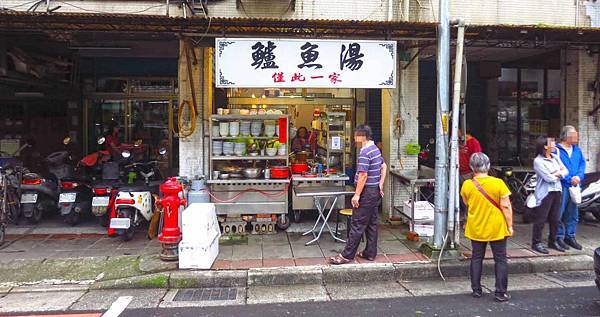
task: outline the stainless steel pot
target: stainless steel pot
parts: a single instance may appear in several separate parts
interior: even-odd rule
[[[262,169],[256,168],[244,168],[242,171],[242,175],[247,178],[253,179],[257,178],[261,175],[262,171]]]

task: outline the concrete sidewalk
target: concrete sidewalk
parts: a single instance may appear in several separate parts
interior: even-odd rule
[[[435,260],[431,261],[418,251],[421,242],[407,241],[405,227],[380,226],[379,254],[374,263],[360,259],[352,264],[336,267],[327,265],[327,258],[340,252],[345,244],[334,242],[328,234],[324,234],[318,244],[307,246],[303,245],[310,238],[298,234],[311,224],[296,225],[285,232],[280,232],[274,235],[251,235],[241,244],[221,245],[218,258],[211,271],[197,271],[177,270],[176,263],[166,263],[159,260],[160,245],[156,240],[148,241],[143,232],[139,232],[133,241],[123,242],[118,238],[107,238],[96,224],[90,223],[75,227],[77,233],[71,234],[63,233],[75,229],[50,221],[37,226],[9,227],[8,242],[0,248],[0,287],[9,288],[27,285],[68,284],[86,285],[93,288],[156,287],[219,287],[226,285],[272,285],[354,281],[361,282],[372,280],[381,281],[408,278],[433,278],[439,275]],[[585,247],[583,251],[570,250],[566,253],[553,252],[549,255],[537,254],[529,249],[531,226],[522,224],[515,227],[515,237],[510,239],[508,253],[511,273],[542,273],[556,271],[591,270],[593,249],[598,246],[599,226],[580,224],[578,237],[580,242]],[[459,251],[462,255],[461,259],[442,262],[442,273],[449,277],[467,277],[471,243],[463,238]],[[486,261],[486,273],[491,274],[492,261]]]

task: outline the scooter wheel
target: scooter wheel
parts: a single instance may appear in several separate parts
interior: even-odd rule
[[[100,226],[104,227],[108,227],[110,222],[108,214],[104,214],[104,215],[98,217],[98,221],[100,225]]]
[[[279,228],[281,230],[286,230],[290,225],[290,219],[286,214],[282,214],[278,216],[277,221],[277,228]]]
[[[4,224],[0,224],[0,245],[2,245],[4,243],[5,239],[6,225]]]
[[[78,224],[80,220],[80,216],[78,212],[72,211],[64,217],[65,222],[69,225],[72,226],[74,226]]]
[[[41,221],[43,212],[42,211],[38,206],[35,206],[33,209],[31,217],[28,217],[27,219],[29,223],[33,224],[37,224]]]

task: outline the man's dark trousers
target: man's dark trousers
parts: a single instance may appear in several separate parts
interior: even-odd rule
[[[353,209],[352,219],[347,243],[341,255],[346,259],[354,259],[362,237],[366,232],[366,247],[362,255],[368,258],[375,258],[377,254],[378,222],[378,208],[381,202],[381,198],[379,186],[373,186],[364,188],[359,201],[359,207]]]

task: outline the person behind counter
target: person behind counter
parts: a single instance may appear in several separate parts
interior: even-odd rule
[[[357,168],[355,179],[356,188],[352,201],[353,210],[351,224],[349,230],[348,240],[342,253],[329,259],[330,263],[336,265],[350,263],[357,256],[370,261],[374,260],[377,254],[378,222],[378,211],[383,195],[383,186],[385,179],[387,167],[384,161],[380,150],[371,139],[372,132],[370,127],[365,125],[361,125],[356,128],[354,135],[355,142],[362,145],[358,159]],[[361,238],[366,232],[366,246],[364,251],[357,253]]]
[[[310,134],[306,127],[299,127],[296,134],[292,141],[291,150],[294,152],[306,151],[310,151],[314,152],[316,144],[316,136],[313,136],[314,132]]]

